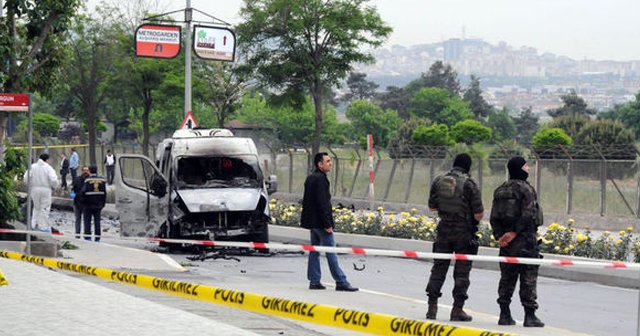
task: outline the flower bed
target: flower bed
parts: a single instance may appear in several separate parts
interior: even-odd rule
[[[589,229],[580,231],[572,227],[575,222],[571,218],[566,226],[558,223],[550,224],[540,239],[541,252],[602,259],[640,262],[640,237],[634,235],[631,227],[619,232],[617,238],[607,231],[596,237]],[[433,241],[437,235],[436,228],[436,220],[420,213],[414,208],[410,212],[386,213],[380,206],[376,211],[333,208],[335,224],[335,230],[339,232],[421,240]],[[273,224],[286,226],[299,227],[300,223],[301,206],[297,204],[287,204],[272,198],[270,208]],[[493,238],[491,229],[487,222],[482,222],[477,233],[480,245],[490,247],[498,247],[497,241]]]

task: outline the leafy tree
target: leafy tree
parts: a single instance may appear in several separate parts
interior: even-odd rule
[[[17,177],[22,175],[27,165],[26,152],[18,150],[12,148],[8,148],[4,156],[4,160],[0,162],[0,210],[0,227],[9,222],[20,218],[20,211],[18,201],[18,195],[16,190],[14,187],[14,181]]]
[[[471,81],[468,88],[464,93],[463,100],[469,104],[471,110],[475,116],[477,120],[484,120],[490,113],[492,109],[492,106],[486,102],[482,95],[482,91],[480,87],[480,82],[479,78],[474,75],[471,75]]]
[[[450,134],[449,130],[447,126],[443,124],[434,124],[430,126],[420,126],[416,128],[412,135],[412,139],[416,144],[430,146],[447,146],[454,145],[455,143]]]
[[[562,106],[558,108],[548,110],[547,112],[550,116],[554,118],[562,116],[588,116],[596,114],[596,110],[589,108],[583,98],[579,97],[574,90],[571,90],[569,94],[561,96]]]
[[[497,142],[504,141],[510,139],[514,139],[516,135],[516,126],[513,120],[510,116],[507,109],[504,108],[500,110],[492,110],[489,114],[487,126],[493,130],[493,139]]]
[[[34,113],[32,118],[32,122],[33,130],[43,137],[48,137],[57,136],[60,129],[60,118],[56,116],[50,114],[44,113]],[[23,120],[18,127],[21,131],[26,132],[28,131],[28,120]]]
[[[403,88],[398,87],[394,86],[388,86],[385,92],[377,94],[377,100],[380,107],[385,110],[389,109],[394,110],[398,112],[399,117],[406,120],[410,118],[409,111],[409,105],[411,98],[410,94]]]
[[[68,56],[66,45],[67,30],[75,13],[81,2],[77,0],[52,0],[46,1],[24,0],[4,0],[3,10],[6,14],[0,22],[0,92],[12,93],[33,92],[40,92],[47,95],[61,73],[61,65]],[[4,154],[3,145],[8,114],[0,111],[0,159]]]
[[[519,115],[513,119],[516,129],[516,133],[515,137],[518,142],[522,144],[529,144],[533,136],[539,128],[539,124],[538,123],[539,117],[533,114],[531,107],[527,107],[522,109]]]
[[[606,119],[615,120],[619,120],[626,127],[633,131],[636,139],[640,139],[640,92],[638,92],[635,97],[635,101],[624,104],[617,105],[612,109],[599,115],[599,118]]]
[[[469,119],[456,123],[451,129],[451,135],[454,140],[458,143],[464,143],[468,145],[471,145],[475,143],[487,141],[487,140],[491,139],[492,134],[492,130],[490,128],[483,126],[480,122],[476,120]]]
[[[426,73],[422,73],[420,78],[409,83],[405,88],[410,94],[414,93],[425,87],[432,87],[445,89],[453,95],[460,95],[460,84],[457,77],[457,72],[448,64],[446,64],[441,61],[435,61],[430,67]]]
[[[366,80],[366,74],[357,72],[351,72],[347,80],[347,84],[349,91],[343,98],[344,101],[350,102],[354,100],[369,100],[375,96],[375,91],[379,85],[374,82]]]
[[[78,17],[74,22],[72,38],[71,42],[72,46],[73,57],[69,65],[66,69],[66,80],[75,99],[84,115],[81,114],[77,116],[86,123],[89,143],[89,162],[93,165],[97,164],[96,152],[95,148],[97,141],[97,126],[100,116],[100,109],[107,94],[107,80],[114,55],[114,47],[113,42],[116,38],[114,30],[114,12],[106,10],[99,10],[99,17]]]
[[[367,0],[337,0],[333,1],[321,0],[295,1],[273,0],[246,0],[240,14],[244,20],[237,28],[239,45],[246,57],[246,68],[255,73],[259,81],[267,86],[288,92],[299,93],[306,91],[310,94],[315,111],[312,152],[319,152],[324,117],[323,90],[327,87],[335,85],[349,73],[354,63],[369,63],[374,60],[371,55],[362,51],[365,46],[379,47],[392,31],[382,20],[373,6],[366,6]]]
[[[565,115],[556,118],[551,122],[548,125],[549,128],[560,128],[564,130],[573,140],[577,135],[582,129],[584,127],[592,121],[589,117],[580,115]]]
[[[431,121],[423,118],[412,118],[407,121],[402,123],[401,124],[392,136],[391,140],[389,141],[388,148],[391,158],[407,157],[411,156],[408,150],[411,146],[417,145],[412,138],[414,132],[418,127],[431,125]]]
[[[560,146],[568,146],[573,144],[573,140],[567,135],[563,129],[559,128],[543,128],[537,132],[533,137],[532,142],[533,145],[536,150],[542,150],[554,148]]]
[[[609,159],[631,159],[635,160],[636,156],[635,142],[635,138],[632,131],[624,127],[619,121],[605,120],[599,120],[590,122],[582,128],[575,138],[575,143],[581,145],[590,145],[595,147],[592,158],[598,158],[602,155]]]
[[[216,126],[221,128],[224,127],[225,122],[229,120],[238,107],[240,100],[244,94],[247,84],[247,80],[240,72],[236,72],[231,64],[225,63],[198,62],[195,73],[204,83],[205,88],[203,94],[203,99],[209,105],[214,108],[214,117],[216,122]]]
[[[373,103],[362,100],[355,100],[346,111],[346,116],[351,122],[353,129],[353,134],[357,140],[366,139],[366,135],[370,133],[373,134],[376,144],[386,148],[393,133],[402,122],[395,111],[389,110],[383,111],[380,107]]]
[[[416,92],[411,101],[410,110],[411,116],[421,118],[427,118],[437,123],[452,125],[460,121],[474,117],[468,105],[457,96],[453,95],[445,89],[433,87],[425,87]]]

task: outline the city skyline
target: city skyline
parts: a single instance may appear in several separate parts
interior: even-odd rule
[[[468,38],[480,38],[493,44],[503,41],[515,48],[524,46],[536,48],[540,54],[547,52],[580,60],[586,59],[623,61],[640,60],[640,45],[633,36],[640,31],[640,22],[633,16],[640,11],[640,0],[615,0],[616,6],[606,6],[599,0],[482,0],[374,0],[369,3],[376,6],[381,18],[395,30],[383,47],[388,48],[395,44],[407,46],[438,42],[453,38],[460,38],[464,35]],[[239,11],[243,4],[243,0],[191,0],[191,6],[232,24],[240,23]],[[187,2],[183,0],[163,5],[166,12],[184,8]],[[194,14],[196,18],[204,20],[205,16]],[[98,1],[89,0],[90,6]],[[174,18],[183,19],[178,13]]]

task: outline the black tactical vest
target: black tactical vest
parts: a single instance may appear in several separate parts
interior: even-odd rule
[[[453,221],[460,220],[465,222],[469,220],[470,211],[468,202],[464,196],[464,186],[469,176],[469,175],[456,170],[452,170],[445,175],[440,177],[437,182],[436,187],[438,199],[438,211],[442,219],[449,221]]]

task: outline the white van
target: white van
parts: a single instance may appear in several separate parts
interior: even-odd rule
[[[236,137],[228,129],[194,129],[176,131],[171,138],[163,140],[157,148],[155,163],[145,156],[122,154],[118,156],[115,175],[116,195],[116,208],[120,212],[121,236],[227,240],[268,242],[268,224],[270,220],[268,195],[277,190],[276,176],[264,177],[256,147],[252,139]]]

